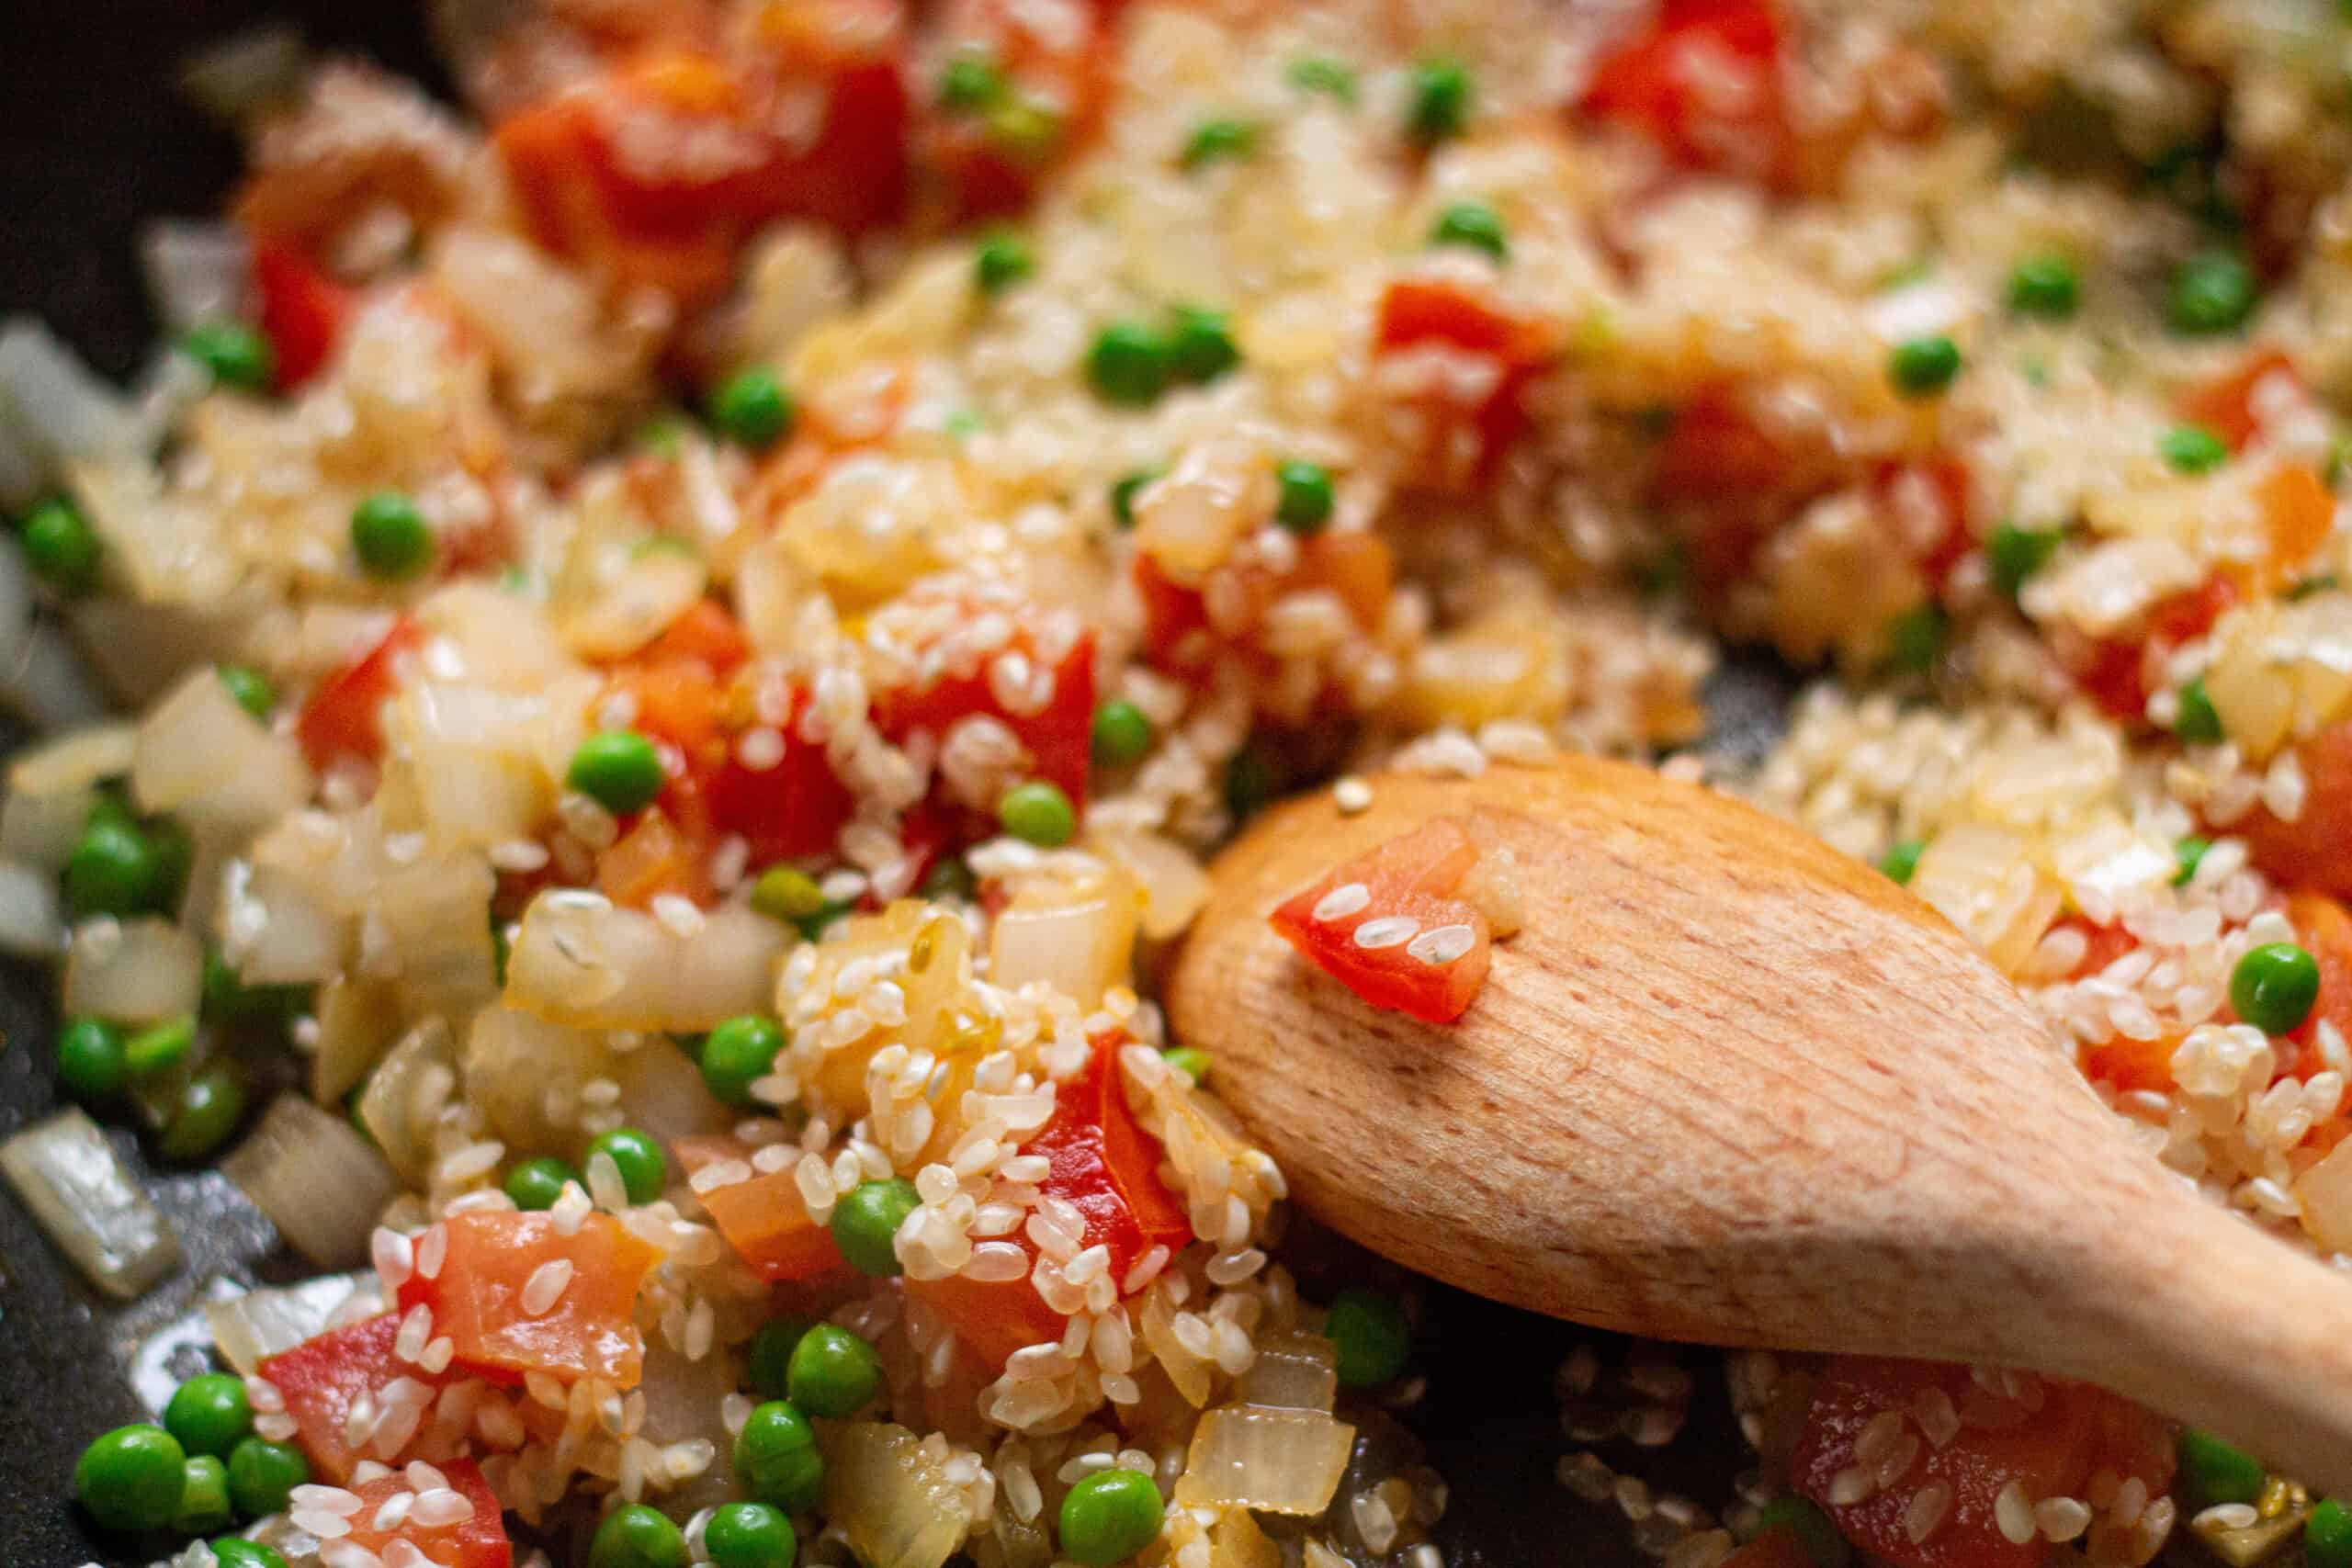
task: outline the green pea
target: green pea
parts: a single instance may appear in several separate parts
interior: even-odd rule
[[[747,1356],[747,1377],[752,1390],[764,1399],[784,1399],[789,1392],[788,1369],[793,1351],[814,1325],[813,1319],[787,1314],[770,1320],[753,1337]]]
[[[259,672],[247,666],[226,664],[216,667],[218,676],[234,701],[257,720],[266,724],[276,705],[277,694],[274,685]]]
[[[1285,78],[1290,85],[1304,91],[1328,96],[1343,104],[1354,104],[1357,95],[1356,73],[1344,62],[1328,56],[1308,56],[1295,61],[1286,70]]]
[[[941,73],[936,99],[942,107],[956,112],[975,112],[1002,98],[1008,87],[1002,73],[991,60],[978,51],[965,51],[947,60]]]
[[[812,1428],[802,1413],[787,1401],[773,1400],[754,1407],[737,1437],[733,1456],[733,1471],[752,1497],[794,1515],[815,1506],[822,1485],[823,1465]]]
[[[1182,1072],[1196,1085],[1204,1083],[1211,1068],[1211,1058],[1206,1052],[1194,1047],[1174,1047],[1162,1052],[1163,1058],[1170,1066]]]
[[[565,778],[571,787],[589,796],[615,816],[628,816],[650,805],[662,788],[666,777],[660,753],[651,740],[633,729],[603,730],[582,740],[571,757]]]
[[[1114,483],[1109,491],[1111,507],[1116,525],[1123,530],[1132,529],[1137,524],[1133,505],[1137,492],[1159,476],[1160,470],[1146,469],[1125,475]]]
[[[57,1043],[58,1073],[61,1084],[71,1098],[86,1108],[101,1107],[120,1091],[129,1076],[121,1030],[96,1017],[83,1016],[69,1021],[60,1032]]]
[[[1392,1295],[1362,1288],[1342,1291],[1334,1298],[1324,1330],[1335,1346],[1338,1381],[1350,1389],[1374,1387],[1388,1382],[1402,1371],[1410,1355],[1411,1332],[1401,1306]]]
[[[2334,1499],[2323,1499],[2312,1507],[2304,1523],[2303,1540],[2307,1568],[2352,1568],[2352,1512]]]
[[[845,1419],[870,1403],[882,1384],[881,1362],[871,1345],[858,1335],[832,1324],[811,1325],[792,1350],[787,1366],[787,1386],[791,1404],[815,1416]]]
[[[975,281],[981,294],[993,297],[1031,276],[1035,264],[1031,251],[1020,238],[1010,234],[998,234],[983,239],[975,252]]]
[[[1962,357],[1958,345],[1948,336],[1937,334],[1905,341],[1891,350],[1888,362],[1890,377],[1899,393],[1907,398],[1919,399],[1938,395],[1949,388],[1961,370]]]
[[[181,1502],[171,1525],[176,1532],[194,1535],[228,1528],[234,1520],[229,1495],[225,1465],[220,1458],[211,1455],[191,1455],[186,1461]]]
[[[2276,1037],[2292,1032],[2307,1019],[2318,998],[2321,977],[2316,961],[2307,950],[2294,942],[2270,942],[2253,947],[2240,958],[2233,969],[2230,984],[2230,999],[2240,1019]]]
[[[629,1204],[649,1204],[660,1197],[667,1179],[666,1157],[659,1142],[644,1132],[624,1126],[598,1135],[588,1146],[586,1160],[592,1161],[599,1153],[610,1158],[619,1172]]]
[[[977,897],[978,883],[970,867],[961,856],[943,855],[925,874],[920,888],[923,897],[930,899],[970,901]]]
[[[2251,315],[2258,298],[2258,286],[2252,267],[2243,256],[2227,250],[2210,250],[2183,261],[2173,274],[2167,299],[2167,316],[2175,331],[2192,335],[2211,335],[2236,330]]]
[[[273,347],[266,336],[243,322],[223,321],[200,323],[190,329],[181,340],[182,351],[205,368],[216,384],[248,391],[266,390],[276,377]]]
[[[1224,312],[1189,306],[1176,309],[1168,342],[1171,376],[1190,384],[1205,384],[1222,377],[1239,364],[1239,355]]]
[[[1076,812],[1067,795],[1057,785],[1043,781],[1030,781],[1007,790],[999,803],[999,818],[1006,833],[1040,847],[1058,847],[1069,842],[1076,831]]]
[[[752,1092],[750,1086],[771,1072],[775,1059],[786,1043],[785,1034],[776,1021],[754,1015],[742,1015],[721,1021],[705,1037],[699,1060],[704,1081],[717,1100],[741,1110],[758,1106],[762,1103]]]
[[[984,121],[989,141],[998,149],[1022,162],[1035,164],[1046,158],[1058,143],[1062,131],[1062,118],[1053,105],[1033,96],[1011,93],[988,107]]]
[[[1457,60],[1442,57],[1420,62],[1412,70],[1407,127],[1410,138],[1428,146],[1460,136],[1466,125],[1473,96],[1472,82],[1466,67]]]
[[[675,460],[682,453],[686,437],[693,433],[693,423],[681,411],[666,409],[649,416],[639,424],[631,438],[632,446],[655,457],[667,460]]]
[[[202,1456],[225,1456],[252,1428],[252,1414],[243,1379],[227,1373],[206,1373],[184,1382],[166,1405],[163,1425],[188,1454]]]
[[[902,1271],[893,1246],[896,1230],[922,1201],[911,1183],[900,1179],[865,1180],[837,1201],[829,1225],[831,1235],[845,1260],[863,1273],[876,1277],[895,1277]]]
[[[539,1156],[521,1162],[510,1171],[503,1186],[506,1194],[522,1211],[541,1212],[549,1209],[560,1199],[566,1185],[580,1179],[576,1172],[561,1159],[551,1156]]]
[[[1880,862],[1879,868],[1883,874],[1899,885],[1907,886],[1915,874],[1925,846],[1922,840],[1916,839],[1905,839],[1891,846]]]
[[[1130,700],[1114,698],[1100,704],[1093,716],[1091,738],[1091,756],[1097,763],[1113,768],[1135,763],[1149,751],[1156,737],[1151,720]]]
[[[64,496],[52,496],[39,502],[21,519],[19,539],[28,568],[51,587],[66,596],[81,596],[97,586],[103,550],[96,535],[78,507]]]
[[[186,1058],[193,1045],[195,1020],[191,1015],[182,1015],[158,1022],[128,1036],[124,1042],[125,1062],[130,1077],[136,1079],[175,1066]]]
[[[359,564],[368,575],[383,581],[405,581],[420,575],[431,564],[435,548],[434,537],[416,504],[406,493],[386,490],[368,496],[355,508],[350,524],[351,541]]]
[[[228,1066],[214,1066],[194,1075],[181,1089],[177,1100],[158,1142],[159,1151],[168,1160],[191,1161],[206,1157],[224,1145],[234,1132],[246,1109],[246,1092],[241,1077]]]
[[[594,1534],[589,1553],[590,1568],[685,1568],[689,1552],[678,1525],[658,1510],[645,1505],[630,1504],[615,1510],[601,1522]]]
[[[95,1522],[106,1530],[128,1533],[159,1529],[171,1523],[178,1512],[185,1490],[187,1456],[178,1441],[158,1426],[136,1425],[115,1428],[94,1440],[77,1460],[74,1480],[75,1496]]]
[[[2201,676],[2185,684],[2179,692],[2174,733],[2185,744],[2206,745],[2218,744],[2224,737],[2224,729],[2218,712],[2211,699]]]
[[[98,915],[126,917],[159,908],[167,899],[168,869],[164,846],[127,818],[96,811],[68,858],[62,887],[69,912],[77,919]]]
[[[787,922],[805,919],[823,909],[827,902],[817,880],[808,874],[788,865],[776,865],[763,873],[754,884],[750,901],[754,910],[769,918]]]
[[[2188,836],[2178,840],[2176,845],[2177,872],[2170,884],[2176,887],[2187,886],[2193,878],[2205,855],[2211,847],[2211,840],[2201,837]]]
[[[1477,201],[1454,202],[1442,210],[1431,227],[1429,243],[1434,246],[1464,246],[1481,251],[1499,264],[1508,258],[1507,234],[1500,218],[1490,206]]]
[[[2055,254],[2024,257],[2014,265],[2008,283],[2008,304],[2012,313],[2052,321],[2066,320],[2075,314],[2079,303],[2079,278],[2074,263],[2066,257]]]
[[[711,397],[708,412],[713,425],[732,443],[754,450],[765,450],[785,435],[794,422],[797,411],[794,402],[773,370],[756,367],[741,371],[722,383]]]
[[[1111,322],[1100,331],[1087,358],[1087,375],[1095,393],[1106,402],[1127,407],[1143,407],[1156,400],[1166,389],[1171,371],[1170,347],[1160,333],[1148,325],[1132,320]]]
[[[2195,423],[2185,423],[2169,428],[2159,439],[2159,450],[2165,462],[2176,471],[2189,475],[2200,475],[2212,471],[2227,462],[2230,453],[2226,442],[2211,429]]]
[[[2025,581],[2043,569],[2058,549],[2065,536],[2062,528],[2030,529],[2006,523],[1997,525],[1987,543],[1987,558],[1995,586],[2006,597],[2015,602]]]
[[[1294,458],[1278,464],[1276,470],[1278,492],[1275,520],[1281,526],[1300,536],[1309,537],[1320,533],[1330,519],[1335,507],[1334,483],[1329,469],[1318,464]]]
[[[1854,1548],[1825,1511],[1807,1498],[1792,1495],[1772,1500],[1758,1512],[1759,1532],[1779,1527],[1791,1531],[1816,1568],[1849,1568],[1854,1558]]]
[[[2228,1503],[2255,1503],[2267,1482],[2267,1472],[2260,1462],[2211,1431],[2188,1427],[2180,1432],[2175,1443],[2179,1468],[2177,1483],[2193,1511]]]
[[[1137,1554],[1159,1536],[1165,1504],[1151,1477],[1137,1471],[1113,1469],[1092,1472],[1078,1482],[1064,1497],[1057,1517],[1061,1556],[1090,1568],[1104,1568]]]
[[[274,1549],[265,1544],[240,1537],[228,1536],[213,1539],[209,1545],[214,1555],[217,1568],[287,1568],[286,1560]]]
[[[254,1436],[242,1439],[229,1453],[228,1467],[231,1495],[240,1516],[254,1519],[284,1509],[292,1488],[310,1483],[311,1470],[301,1450],[290,1444],[274,1442]]]
[[[1923,673],[1932,669],[1945,645],[1949,629],[1948,618],[1940,607],[1930,601],[1895,616],[1888,626],[1889,663],[1896,671]]]
[[[1213,118],[1197,125],[1187,141],[1180,159],[1182,167],[1192,172],[1218,161],[1245,159],[1255,152],[1261,132],[1256,123],[1234,118]]]
[[[2299,579],[2286,589],[2282,596],[2290,602],[2299,601],[2324,592],[2333,592],[2340,587],[2340,579],[2336,573],[2327,572],[2314,574]]]
[[[713,1568],[793,1568],[797,1551],[797,1540],[791,1522],[779,1509],[762,1502],[735,1502],[720,1506],[705,1524],[703,1548]]]

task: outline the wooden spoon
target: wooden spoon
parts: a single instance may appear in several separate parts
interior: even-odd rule
[[[1574,759],[1543,769],[1496,767],[1476,781],[1381,776],[1368,810],[1344,817],[1325,793],[1271,809],[1216,861],[1214,895],[1176,962],[1168,996],[1176,1037],[1214,1054],[1217,1089],[1281,1165],[1304,1208],[1379,1253],[1482,1295],[1596,1325],[1669,1339],[2014,1365],[2098,1383],[2241,1442],[2318,1489],[2352,1492],[2352,1280],[2206,1202],[2135,1145],[2087,1088],[2048,1024],[1939,914],[1869,868],[1729,797],[1624,764]],[[1270,908],[1345,861],[1430,818],[1452,814],[1516,861],[1526,919],[1457,1023],[1433,1026],[1371,1007],[1298,956],[1266,923]]]

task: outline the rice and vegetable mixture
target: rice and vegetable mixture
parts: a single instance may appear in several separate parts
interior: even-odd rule
[[[532,1551],[608,1568],[1091,1564],[1438,1568],[1445,1489],[1369,1398],[1411,1376],[1411,1314],[1393,1293],[1300,1291],[1279,1170],[1217,1103],[1216,1064],[1167,1036],[1148,979],[1205,897],[1204,855],[1273,794],[1323,786],[1361,804],[1386,768],[1463,775],[1577,749],[1664,759],[1795,818],[1932,902],[2037,1000],[2114,1111],[2184,1179],[2295,1246],[2351,1252],[2352,619],[2333,404],[2352,392],[2351,24],[2320,0],[2077,4],[1158,4],[1042,0],[548,0],[440,16],[465,113],[368,69],[247,44],[195,75],[248,116],[253,164],[228,226],[166,225],[148,254],[173,337],[134,399],[101,388],[32,323],[0,330],[0,479],[44,616],[8,573],[9,695],[54,734],[13,760],[0,820],[0,938],[62,962],[62,1113],[0,1149],[0,1169],[97,1285],[128,1298],[173,1270],[178,1246],[89,1118],[139,1124],[166,1159],[223,1161],[322,1279],[212,1308],[220,1372],[89,1449],[75,1481],[90,1517],[196,1564],[489,1568]],[[1612,1462],[1672,1438],[1693,1391],[1673,1366],[1563,1366],[1566,1485],[1620,1507],[1671,1568],[2029,1567],[2053,1551],[2136,1566],[2189,1530],[2238,1568],[2281,1551],[2352,1565],[2352,1517],[2232,1446],[2091,1390],[1990,1369],[1747,1353],[1726,1372],[1755,1464],[1706,1500],[1656,1496]],[[1306,892],[1276,918],[1311,958],[1382,1006],[1457,1017],[1527,890],[1437,823]],[[1720,644],[1761,644],[1823,678],[1760,765],[1704,752],[1697,690]],[[134,717],[93,709],[57,625]]]

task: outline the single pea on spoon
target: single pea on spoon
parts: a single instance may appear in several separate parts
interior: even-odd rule
[[[2352,1492],[2352,1280],[2211,1205],[2141,1149],[2088,1089],[2048,1023],[1939,914],[1874,872],[1741,802],[1626,764],[1571,759],[1544,768],[1494,767],[1475,781],[1384,775],[1362,813],[1343,816],[1327,792],[1271,809],[1216,860],[1214,892],[1175,964],[1167,996],[1177,1037],[1213,1053],[1220,1093],[1279,1161],[1300,1204],[1373,1250],[1482,1295],[1594,1325],[1669,1339],[2010,1365],[2096,1382],[2236,1440],[2321,1491]],[[1516,864],[1524,916],[1462,1018],[1438,1026],[1371,1007],[1299,957],[1267,923],[1270,909],[1340,864],[1434,818],[1453,816]]]

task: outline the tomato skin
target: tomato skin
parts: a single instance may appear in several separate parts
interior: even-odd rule
[[[697,1194],[725,1239],[748,1268],[769,1282],[813,1280],[842,1270],[846,1266],[826,1226],[809,1218],[790,1168],[776,1172],[756,1174],[749,1180]],[[681,1137],[672,1149],[688,1175],[721,1159],[749,1159],[753,1151],[726,1134]]]
[[[1583,114],[1643,131],[1656,141],[1675,162],[1692,168],[1727,167],[1770,181],[1785,177],[1792,150],[1778,70],[1784,48],[1781,24],[1772,6],[1758,0],[1663,0],[1654,28],[1598,62],[1580,105]],[[1709,105],[1689,62],[1694,51],[1711,55],[1710,73],[1720,76],[1724,60],[1745,69],[1753,83],[1746,104],[1729,110]]]
[[[2273,347],[2255,350],[2241,366],[2218,378],[2189,389],[2177,402],[2181,416],[2219,434],[2233,453],[2242,451],[2260,428],[2253,404],[2256,388],[2274,375],[2283,375],[2301,385],[2293,363],[2284,352]]]
[[[254,243],[252,268],[260,304],[262,330],[272,346],[277,384],[281,389],[293,389],[311,378],[331,358],[356,303],[353,291],[333,281],[294,248],[265,239]]]
[[[433,1374],[393,1356],[401,1314],[395,1310],[323,1333],[263,1361],[258,1371],[283,1396],[287,1413],[297,1423],[299,1443],[319,1475],[340,1485],[347,1482],[358,1461],[370,1455],[346,1443],[345,1420],[355,1401],[363,1394],[371,1399],[395,1378],[404,1376],[432,1387],[441,1387],[459,1373]]]
[[[1177,1250],[1192,1238],[1192,1226],[1183,1204],[1158,1177],[1161,1145],[1143,1128],[1128,1106],[1117,1057],[1123,1037],[1099,1037],[1086,1066],[1058,1088],[1054,1117],[1023,1148],[1049,1159],[1050,1172],[1039,1185],[1042,1192],[1072,1204],[1087,1220],[1082,1246],[1105,1246],[1113,1277],[1121,1278],[1155,1244]]]
[[[2127,724],[2143,724],[2150,690],[2146,681],[2147,649],[2152,645],[2165,651],[2203,636],[2242,595],[2236,582],[2219,572],[2196,588],[2184,591],[2158,604],[2150,614],[2148,625],[2139,636],[2087,639],[2066,658],[2078,686],[2109,715]]]
[[[830,853],[839,832],[854,813],[855,800],[834,773],[822,746],[800,736],[797,724],[810,699],[806,693],[797,693],[784,730],[786,752],[778,765],[763,772],[747,768],[729,749],[702,784],[707,810],[716,832],[741,834],[750,848],[750,865],[756,869],[775,861]]]
[[[392,1495],[417,1490],[402,1470],[349,1488],[361,1498],[361,1507],[352,1516],[349,1540],[380,1555],[395,1541],[404,1541],[444,1568],[512,1568],[513,1552],[498,1501],[473,1460],[455,1458],[435,1466],[449,1489],[461,1494],[473,1505],[472,1516],[453,1525],[429,1529],[409,1517],[389,1532],[373,1528],[379,1511]]]
[[[1491,958],[1491,930],[1486,916],[1472,904],[1453,896],[1478,860],[1478,848],[1460,821],[1442,818],[1385,842],[1286,900],[1273,911],[1269,921],[1302,955],[1373,1006],[1398,1010],[1428,1023],[1448,1023],[1463,1014],[1483,983]],[[1425,932],[1442,926],[1466,925],[1472,933],[1472,946],[1447,964],[1433,964],[1410,955],[1406,942],[1368,950],[1354,942],[1355,930],[1367,921],[1392,916],[1410,916]],[[1317,919],[1315,910],[1326,895],[1353,883],[1367,888],[1369,902],[1337,917]]]
[[[2050,1544],[2038,1539],[2020,1545],[2002,1535],[1996,1519],[1996,1497],[2014,1481],[2030,1500],[2084,1494],[2092,1472],[2100,1467],[2140,1477],[2157,1496],[2170,1485],[2174,1464],[2167,1424],[2131,1403],[2087,1385],[2041,1380],[2041,1406],[2030,1412],[1978,1388],[1968,1367],[1843,1355],[1832,1358],[1818,1382],[1791,1463],[1794,1488],[1827,1509],[1839,1529],[1859,1546],[1905,1568],[2037,1568]],[[1930,1389],[1940,1390],[1963,1418],[1960,1430],[1941,1448],[1924,1440],[1916,1419],[1906,1421],[1905,1433],[1919,1442],[1918,1456],[1897,1482],[1854,1504],[1832,1505],[1827,1501],[1834,1477],[1853,1464],[1856,1438],[1871,1419],[1888,1409],[1908,1410]],[[1952,1497],[1943,1523],[1921,1543],[1910,1540],[1904,1517],[1912,1497],[1931,1482],[1945,1484]],[[1973,1413],[2001,1411],[1997,1427]]]
[[[373,762],[380,757],[383,746],[380,709],[397,693],[399,656],[422,645],[423,630],[414,621],[402,616],[368,652],[323,680],[307,700],[296,724],[297,738],[313,771],[323,772],[344,758]]]
[[[1053,694],[1039,712],[1025,714],[1012,712],[994,694],[986,664],[967,674],[944,672],[926,685],[888,690],[876,694],[873,712],[876,728],[896,744],[919,732],[943,741],[956,723],[977,713],[993,716],[1010,728],[1031,756],[1030,776],[1057,785],[1082,813],[1087,795],[1095,695],[1095,633],[1083,629],[1052,667]],[[1041,633],[1015,612],[1013,635],[1006,648],[1036,661]]]
[[[1418,479],[1441,489],[1482,480],[1531,423],[1522,400],[1525,389],[1554,356],[1548,333],[1541,324],[1516,318],[1471,285],[1452,279],[1407,276],[1391,282],[1382,298],[1374,335],[1375,351],[1385,354],[1439,346],[1496,361],[1498,370],[1493,386],[1474,404],[1440,397],[1425,399],[1430,429],[1426,447],[1413,466]],[[1458,451],[1465,438],[1471,449],[1466,469]]]
[[[2217,825],[2215,830],[2246,840],[2254,864],[2277,881],[2328,893],[2341,898],[2352,898],[2352,718],[2330,724],[2293,748],[2308,784],[2301,814],[2291,822],[2276,818],[2259,804],[2228,825]]]
[[[1395,579],[1395,556],[1385,539],[1367,532],[1328,532],[1304,543],[1296,567],[1279,577],[1260,568],[1222,569],[1238,578],[1243,611],[1231,636],[1220,637],[1209,623],[1204,590],[1172,581],[1148,552],[1137,552],[1131,572],[1144,610],[1146,656],[1156,667],[1196,681],[1209,677],[1221,659],[1237,659],[1270,673],[1273,662],[1263,654],[1256,634],[1264,614],[1285,593],[1321,588],[1337,595],[1360,630],[1370,637],[1380,629]]]
[[[448,1239],[443,1266],[432,1280],[414,1274],[399,1288],[398,1305],[402,1313],[421,1303],[432,1308],[434,1333],[456,1342],[454,1365],[498,1382],[514,1382],[535,1370],[567,1380],[595,1376],[624,1389],[636,1385],[641,1368],[643,1340],[632,1319],[637,1291],[659,1255],[610,1215],[592,1213],[568,1236],[544,1213],[480,1211],[448,1216],[440,1223]],[[524,1312],[520,1297],[536,1269],[560,1259],[573,1265],[571,1280],[548,1311],[536,1315]]]
[[[909,1298],[925,1303],[949,1325],[961,1342],[989,1368],[1000,1369],[1012,1353],[1029,1346],[1057,1341],[1069,1321],[1047,1307],[1026,1278],[1006,1281],[978,1281],[959,1274],[940,1280],[906,1280]],[[1028,1249],[1024,1238],[1015,1242]]]

